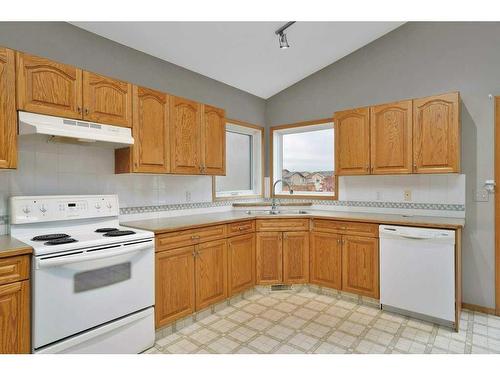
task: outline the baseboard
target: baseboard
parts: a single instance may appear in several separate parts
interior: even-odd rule
[[[466,303],[462,303],[462,308],[467,309],[473,311],[479,312],[487,314],[496,315],[496,311],[495,308],[491,308],[479,305],[472,304]]]

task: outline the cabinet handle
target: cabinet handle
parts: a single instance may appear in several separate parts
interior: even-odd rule
[[[198,235],[193,235],[192,237],[191,235],[191,240],[195,240],[200,239],[200,236]]]
[[[89,109],[87,108],[85,108],[85,114],[88,115],[89,113]]]
[[[195,255],[197,255],[195,250],[192,251],[192,256],[195,257],[197,256]]]
[[[77,109],[78,114],[81,114],[82,112],[82,108],[78,106]]]

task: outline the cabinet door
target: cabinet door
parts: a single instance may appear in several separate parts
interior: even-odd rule
[[[16,56],[17,60],[17,103],[18,109],[26,111],[55,116],[82,119],[82,71],[75,67],[58,63],[44,58],[17,52]]]
[[[0,168],[16,168],[17,164],[17,119],[15,99],[15,54],[13,50],[4,48],[0,48]]]
[[[193,245],[188,247],[156,253],[155,270],[156,287],[155,290],[155,306],[156,328],[166,325],[178,319],[194,312],[195,302],[194,259],[195,249]]]
[[[285,232],[283,235],[283,281],[286,284],[301,283],[309,283],[309,232]]]
[[[0,354],[30,353],[30,302],[29,281],[24,281],[0,286]]]
[[[283,282],[282,273],[282,232],[261,232],[256,234],[256,284],[279,284]]]
[[[134,169],[135,172],[155,173],[168,173],[170,168],[169,161],[169,136],[168,99],[168,95],[163,93],[145,88],[133,86],[133,135],[135,142],[133,147]]]
[[[255,236],[253,233],[234,237],[228,239],[228,284],[229,296],[230,296],[243,291],[255,285]]]
[[[197,246],[195,262],[196,298],[196,310],[200,310],[224,299],[227,297],[227,250],[226,239],[201,244]]]
[[[386,104],[375,106],[370,108],[370,120],[371,130],[370,134],[371,142],[371,174],[405,174],[412,173],[412,101],[408,100],[395,103]]]
[[[374,298],[379,298],[379,261],[378,238],[348,236],[344,236],[342,250],[342,290],[363,295]]]
[[[370,137],[369,114],[369,107],[339,112],[335,113],[334,117],[335,137],[335,156],[336,170],[338,175],[364,175],[370,173]]]
[[[201,174],[201,159],[200,152],[201,130],[201,111],[200,104],[193,101],[176,97],[172,97],[170,114],[171,118],[170,124],[171,134],[171,172],[175,173],[190,174]]]
[[[445,173],[460,172],[460,105],[458,93],[452,93],[441,95],[428,97],[413,100],[414,121],[413,142],[414,154],[414,172],[419,173]]]
[[[204,105],[203,116],[202,137],[201,144],[202,150],[201,154],[202,160],[202,170],[204,174],[213,175],[225,175],[225,164],[226,160],[225,155],[225,148],[226,136],[225,127],[226,123],[225,118],[225,111],[221,109],[206,105]]]
[[[84,119],[90,121],[119,126],[128,127],[132,127],[132,85],[126,82],[110,78],[86,71],[83,71],[83,91]]]
[[[320,285],[340,290],[342,286],[342,256],[341,235],[327,233],[311,232],[310,265],[310,283]]]

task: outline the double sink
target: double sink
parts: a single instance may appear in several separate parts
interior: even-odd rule
[[[249,215],[277,215],[275,216],[284,215],[305,215],[309,214],[309,212],[304,210],[248,210],[244,212]]]

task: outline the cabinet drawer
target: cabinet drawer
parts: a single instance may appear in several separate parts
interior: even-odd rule
[[[208,227],[192,229],[157,235],[156,238],[156,252],[193,245],[204,242],[220,239],[226,237],[226,225],[217,225]]]
[[[250,220],[246,221],[242,221],[228,224],[227,229],[228,238],[237,235],[255,232],[255,220]]]
[[[0,259],[0,285],[10,283],[29,278],[29,256],[14,256],[16,257],[11,257]]]
[[[378,224],[374,224],[357,222],[350,222],[330,220],[320,219],[314,219],[312,223],[312,227],[314,231],[321,232],[326,232],[353,235],[359,236],[378,237]]]
[[[256,222],[257,231],[309,231],[309,219],[299,219],[283,218],[278,219],[258,219]]]

